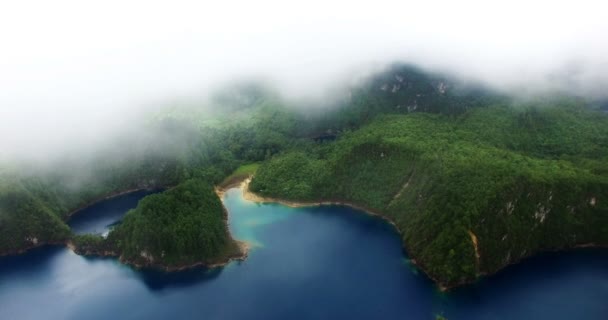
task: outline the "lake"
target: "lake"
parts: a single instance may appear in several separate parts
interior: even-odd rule
[[[217,269],[198,269],[176,273],[133,269],[110,258],[84,258],[63,247],[46,247],[33,250],[23,255],[0,258],[0,319],[342,319],[434,319],[437,313],[451,319],[607,319],[608,312],[608,251],[596,249],[547,254],[532,258],[475,284],[446,293],[439,292],[430,280],[410,264],[406,253],[402,251],[399,234],[384,221],[349,208],[334,206],[311,208],[291,208],[276,204],[254,204],[243,199],[239,189],[231,189],[226,193],[225,204],[229,213],[230,230],[235,238],[253,244],[248,259]],[[145,192],[109,199],[87,208],[70,222],[77,232],[103,233],[143,196]]]
[[[162,191],[163,189],[141,190],[118,196],[107,200],[101,201],[76,212],[67,223],[76,234],[104,234],[108,232],[112,225],[120,221],[121,219],[128,210],[136,207],[139,200],[148,195]]]

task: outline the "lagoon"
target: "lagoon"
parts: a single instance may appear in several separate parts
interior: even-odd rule
[[[313,208],[291,208],[276,204],[257,204],[244,200],[239,189],[231,189],[225,194],[224,203],[229,213],[229,226],[234,238],[249,242],[252,247],[248,258],[242,262],[234,262],[225,267],[210,270],[202,268],[176,273],[134,269],[111,258],[87,258],[78,256],[65,247],[46,247],[33,250],[23,255],[0,258],[0,319],[322,319],[335,318],[368,319],[433,319],[440,314],[449,319],[605,319],[608,314],[608,256],[607,250],[591,249],[540,255],[472,285],[444,293],[439,291],[427,277],[412,266],[406,253],[402,251],[400,237],[391,225],[380,219],[352,209],[338,206],[325,206]],[[137,202],[120,196],[99,203],[82,212],[79,232],[102,232]],[[135,195],[136,200],[146,195]]]

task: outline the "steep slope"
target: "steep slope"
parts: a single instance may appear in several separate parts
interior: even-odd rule
[[[65,207],[58,196],[51,191],[46,189],[44,185],[38,184],[30,179],[22,181],[13,176],[6,174],[1,177],[7,183],[0,187],[0,255],[22,251],[46,243],[61,243],[70,237],[70,229],[55,213]]]
[[[251,190],[265,196],[304,201],[328,200],[349,202],[381,213],[395,222],[402,233],[404,244],[410,254],[429,275],[445,287],[472,281],[482,274],[491,273],[536,252],[590,244],[608,245],[608,185],[607,156],[608,118],[570,102],[563,106],[544,109],[514,109],[507,107],[474,110],[457,117],[423,114],[381,117],[362,129],[345,135],[334,144],[321,147],[312,153],[293,152],[276,158],[260,167],[251,184]],[[564,128],[574,132],[565,136]],[[512,133],[501,137],[500,132]]]
[[[254,191],[266,196],[301,201],[329,200],[347,202],[381,213],[394,222],[402,232],[404,244],[420,266],[439,283],[448,286],[471,281],[482,274],[495,272],[508,264],[539,251],[607,243],[606,180],[608,173],[608,115],[580,99],[559,97],[518,102],[479,86],[472,86],[443,75],[426,73],[408,65],[396,65],[352,88],[345,99],[325,112],[313,113],[299,112],[263,87],[247,85],[220,92],[210,106],[191,105],[165,109],[149,118],[152,128],[114,148],[102,149],[87,157],[67,155],[49,173],[34,167],[0,168],[0,254],[16,253],[39,244],[67,241],[72,236],[64,222],[75,209],[116,192],[156,186],[174,186],[192,179],[211,185],[220,183],[240,164],[256,162],[262,164],[250,186]],[[164,223],[173,227],[161,230],[151,222],[158,218],[155,212],[166,218],[173,208],[187,215],[198,208],[170,200],[185,196],[188,189],[183,193],[146,201],[124,227],[118,227],[114,242],[82,235],[73,239],[80,252],[109,250],[136,264],[153,264],[141,255],[143,249],[165,268],[205,260],[216,254],[189,251],[191,240],[197,238],[211,248],[221,248],[221,235],[213,230],[208,237],[191,232],[187,225]],[[178,235],[179,231],[188,234],[188,244]],[[160,239],[147,230],[163,231]],[[203,221],[187,219],[194,225],[206,225]]]
[[[94,154],[76,155],[64,155],[52,165],[45,163],[46,168],[40,167],[38,163],[9,166],[0,162],[0,255],[19,253],[34,246],[67,241],[71,235],[66,222],[77,209],[118,193],[140,189],[174,186],[191,178],[200,179],[211,185],[219,183],[242,163],[264,160],[297,140],[290,137],[294,114],[272,98],[263,99],[258,97],[249,104],[228,109],[243,114],[232,118],[227,113],[217,112],[211,120],[204,111],[199,114],[190,109],[168,110],[162,114],[152,115],[153,119],[145,131],[134,137],[126,136],[112,145],[100,147]]]
[[[234,258],[241,258],[245,253],[236,241],[230,237],[226,223],[226,213],[221,202],[210,185],[200,180],[188,180],[165,192],[148,196],[141,200],[136,208],[128,212],[121,223],[104,239],[87,236],[77,237],[75,242],[76,250],[88,254],[115,255],[127,263],[139,266],[151,266],[174,270],[200,264],[208,265],[226,262]]]

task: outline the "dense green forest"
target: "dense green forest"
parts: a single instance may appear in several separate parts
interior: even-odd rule
[[[22,166],[12,165],[3,165],[0,171],[0,255],[18,252],[28,248],[47,243],[63,243],[72,236],[66,222],[75,210],[110,195],[128,190],[149,189],[174,186],[189,179],[199,179],[211,185],[219,184],[231,173],[242,164],[263,160],[302,141],[290,138],[289,120],[294,118],[293,112],[286,109],[273,97],[268,95],[247,101],[244,105],[233,102],[234,106],[209,118],[203,116],[182,118],[183,114],[190,114],[192,110],[167,110],[160,114],[154,115],[142,137],[124,137],[123,145],[114,145],[97,151],[96,155],[83,159],[66,156],[52,165],[52,170],[46,170],[30,164]],[[238,113],[239,117],[228,117],[229,112]]]
[[[40,244],[72,241],[82,253],[112,253],[138,264],[151,264],[149,257],[165,266],[209,261],[234,254],[234,243],[226,233],[220,202],[212,191],[214,185],[229,184],[256,170],[250,189],[261,195],[300,201],[344,201],[378,212],[393,220],[401,232],[405,248],[423,270],[441,284],[449,286],[470,281],[540,251],[574,247],[582,244],[608,245],[608,115],[588,100],[555,94],[550,97],[518,99],[442,75],[429,73],[408,65],[395,65],[340,94],[331,106],[313,112],[302,106],[294,107],[268,88],[250,83],[235,85],[218,92],[206,105],[183,105],[168,107],[148,116],[146,130],[138,137],[123,137],[125,142],[102,148],[90,157],[67,156],[47,171],[32,165],[3,165],[0,169],[0,255],[15,253]],[[74,210],[120,191],[169,186],[168,191],[144,199],[105,240],[96,236],[73,236],[66,223]],[[241,164],[256,164],[236,172]]]
[[[125,262],[140,266],[156,266],[168,269],[177,269],[187,266],[201,263],[207,265],[224,262],[231,258],[239,258],[244,254],[228,232],[226,222],[226,213],[211,184],[197,179],[190,179],[165,192],[148,196],[141,200],[136,208],[127,213],[120,224],[111,231],[106,240],[99,236],[76,236],[74,243],[78,251],[88,254],[108,254],[118,256]]]
[[[422,113],[410,115],[384,115],[359,130],[344,134],[335,144],[321,145],[306,152],[292,151],[276,157],[259,168],[250,186],[253,191],[262,195],[292,200],[315,201],[345,201],[380,212],[393,220],[401,231],[406,248],[428,274],[445,285],[469,282],[481,274],[494,272],[508,264],[541,250],[557,249],[592,243],[608,245],[608,118],[571,99],[549,107],[499,106],[471,110],[457,116]],[[477,258],[472,234],[478,243]]]

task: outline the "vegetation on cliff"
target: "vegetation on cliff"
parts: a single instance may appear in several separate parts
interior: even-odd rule
[[[62,200],[56,195],[32,179],[19,179],[13,176],[6,174],[1,177],[4,182],[0,187],[0,255],[13,252],[17,252],[46,243],[61,243],[70,237],[70,229],[60,218],[56,213],[63,208]]]
[[[139,202],[136,208],[129,211],[120,223],[112,229],[106,239],[99,235],[76,235],[72,237],[71,244],[76,252],[86,255],[117,256],[124,262],[137,266],[155,267],[172,270],[198,265],[213,265],[244,257],[244,250],[229,234],[226,223],[226,213],[221,202],[209,184],[197,179],[190,179],[164,192],[147,196]]]
[[[289,128],[293,113],[271,97],[258,97],[235,106],[236,102],[222,101],[232,105],[224,112],[236,112],[242,116],[230,117],[223,113],[214,115],[214,122],[203,116],[181,119],[183,113],[190,114],[191,109],[163,113],[155,118],[146,132],[155,139],[123,137],[129,142],[124,146],[114,146],[98,151],[99,155],[88,158],[62,158],[48,170],[32,165],[25,166],[0,164],[0,255],[16,253],[31,247],[47,243],[66,242],[71,236],[67,222],[72,214],[82,207],[111,195],[129,190],[174,186],[189,179],[199,179],[210,185],[220,184],[232,172],[242,164],[261,161],[294,144],[302,143]]]
[[[200,180],[193,179],[184,182],[176,187],[159,194],[150,195],[141,200],[136,208],[128,212],[120,224],[109,233],[107,240],[115,246],[117,251],[123,260],[140,265],[150,265],[171,268],[177,268],[198,263],[211,264],[225,261],[233,257],[239,257],[243,255],[237,243],[230,237],[226,223],[227,216],[222,204],[211,185]]]
[[[474,280],[480,274],[495,272],[506,265],[538,251],[564,248],[591,243],[608,245],[608,118],[574,100],[564,100],[549,107],[526,107],[498,106],[471,110],[457,116],[420,113],[406,116],[382,116],[359,130],[342,135],[335,144],[324,144],[306,152],[292,151],[276,157],[259,168],[250,186],[251,190],[264,196],[300,201],[345,201],[383,213],[399,226],[408,252],[430,276],[447,286]]]
[[[213,185],[229,185],[231,181],[256,172],[250,188],[261,195],[298,201],[345,201],[382,213],[401,229],[405,246],[421,268],[440,283],[448,286],[475,280],[480,274],[491,273],[537,251],[574,247],[585,244],[608,245],[608,116],[587,102],[577,98],[559,97],[520,101],[440,75],[426,73],[410,66],[396,66],[352,88],[333,107],[318,113],[287,107],[285,102],[264,87],[244,84],[218,93],[209,107],[189,106],[169,108],[150,116],[149,132],[136,139],[125,139],[124,147],[109,147],[85,159],[68,156],[48,171],[33,167],[1,165],[0,172],[0,254],[15,253],[40,244],[71,240],[79,252],[114,254],[136,264],[175,266],[229,256],[235,252],[234,242],[227,235],[219,202],[213,191]],[[66,222],[73,211],[95,200],[121,191],[162,186],[179,186],[162,194],[148,197],[105,240],[97,236],[72,236]],[[256,163],[231,175],[240,165]]]

